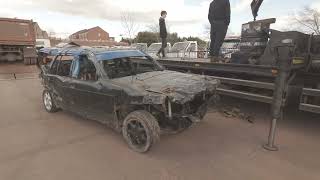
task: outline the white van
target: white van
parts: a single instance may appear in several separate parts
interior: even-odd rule
[[[39,49],[43,48],[47,48],[51,47],[51,44],[49,39],[36,39],[36,48]]]
[[[197,41],[186,41],[182,42],[178,42],[174,44],[169,53],[167,53],[167,57],[176,58],[198,58],[198,45]]]

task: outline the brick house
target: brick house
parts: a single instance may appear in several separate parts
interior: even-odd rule
[[[72,40],[89,41],[110,41],[109,33],[103,30],[101,27],[97,26],[89,29],[85,29],[77,32],[69,36],[69,39]]]
[[[48,33],[47,32],[42,30],[37,22],[33,22],[34,30],[36,35],[36,39],[49,39]]]

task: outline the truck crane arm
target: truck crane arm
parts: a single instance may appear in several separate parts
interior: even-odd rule
[[[251,6],[252,14],[254,18],[254,22],[255,21],[257,16],[258,16],[258,12],[261,5],[263,1],[264,0],[252,0]]]

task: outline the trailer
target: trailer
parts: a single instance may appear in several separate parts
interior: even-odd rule
[[[31,20],[14,19],[4,18],[0,18],[0,62],[8,62],[23,61],[27,65],[36,64],[36,59],[37,55],[35,46],[36,44],[36,40],[33,23]]]
[[[287,106],[290,99],[291,89],[294,86],[300,88],[300,104],[296,106],[301,110],[316,113],[320,113],[320,75],[319,66],[320,44],[319,37],[298,32],[281,32],[272,30],[266,25],[274,22],[269,19],[265,21],[256,21],[245,24],[247,32],[254,36],[242,38],[240,51],[224,62],[212,63],[209,59],[189,58],[167,58],[158,60],[162,65],[171,70],[207,75],[213,76],[221,81],[221,85],[218,89],[218,94],[238,98],[270,104],[271,108],[271,122],[268,142],[264,147],[269,150],[273,151],[278,150],[274,143],[277,121],[283,119],[283,109]],[[260,34],[263,36],[268,34],[267,40],[265,37],[261,38],[253,37],[262,32],[264,30],[266,34]]]

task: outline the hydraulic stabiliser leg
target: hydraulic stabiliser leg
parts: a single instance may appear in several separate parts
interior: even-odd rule
[[[282,46],[274,48],[276,53],[277,51],[278,74],[276,78],[275,87],[273,98],[272,109],[272,119],[270,125],[270,130],[269,132],[268,143],[262,147],[270,151],[278,151],[278,147],[275,144],[275,140],[277,124],[277,121],[282,119],[283,115],[283,108],[286,88],[287,86],[289,74],[290,73],[289,68],[291,64],[291,46]]]

